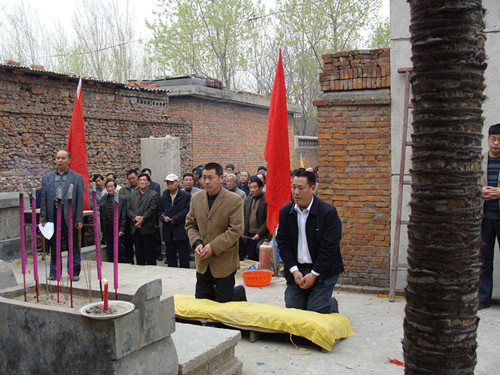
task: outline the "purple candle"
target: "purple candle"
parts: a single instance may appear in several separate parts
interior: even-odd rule
[[[20,227],[21,249],[22,271],[23,276],[24,275],[26,274],[26,255],[25,232],[24,209],[24,194],[22,185],[20,185],[19,201],[20,205]]]
[[[113,233],[114,239],[113,243],[114,247],[113,251],[114,257],[114,279],[115,297],[116,297],[118,286],[118,252],[119,230],[119,194],[115,190],[114,199],[114,229]]]
[[[56,279],[59,284],[61,277],[61,222],[62,214],[61,216],[62,206],[62,192],[60,188],[57,191],[57,197],[56,220]]]
[[[36,233],[37,229],[36,222],[36,189],[32,188],[31,205],[31,216],[32,246],[33,266],[35,285],[36,283],[36,287],[37,303],[39,300],[38,283],[39,279],[38,276],[37,253],[37,237]]]
[[[69,273],[69,277],[72,282],[73,279],[74,272],[73,263],[73,229],[72,206],[72,200],[73,184],[70,184],[68,191],[68,253]]]
[[[25,232],[24,209],[24,196],[22,184],[20,186],[20,193],[19,197],[20,201],[20,226],[21,248],[22,270],[23,277],[24,293],[24,298],[27,302],[26,279],[26,263]]]
[[[102,280],[101,259],[101,242],[99,236],[99,223],[98,219],[97,200],[97,195],[95,185],[93,182],[91,185],[93,208],[93,216],[94,238],[96,250],[96,260],[98,280]]]

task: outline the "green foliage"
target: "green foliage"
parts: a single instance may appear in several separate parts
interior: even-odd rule
[[[390,43],[390,23],[388,19],[384,21],[379,21],[376,25],[370,36],[369,41],[369,48],[373,49],[382,48],[388,48]]]
[[[322,54],[333,53],[356,48],[362,42],[361,29],[370,26],[381,4],[381,0],[284,0],[277,3],[279,21],[280,25],[277,37],[283,49],[287,94],[290,101],[300,107],[300,117],[295,120],[295,133],[302,135],[314,135],[317,131],[317,114],[313,102],[321,94],[318,77],[318,73],[322,67]]]
[[[177,0],[173,2],[163,2],[164,9],[155,13],[155,19],[146,25],[154,32],[154,37],[149,46],[154,59],[164,67],[164,71],[173,75],[196,74],[202,74],[220,79],[225,86],[232,89],[238,89],[237,72],[247,70],[250,47],[249,41],[256,36],[256,24],[250,21],[251,17],[262,15],[263,9],[260,5],[256,5],[250,0]]]

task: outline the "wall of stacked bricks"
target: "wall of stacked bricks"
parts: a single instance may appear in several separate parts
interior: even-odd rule
[[[320,75],[320,82],[323,93],[336,93],[336,95],[325,95],[315,103],[318,109],[318,161],[320,169],[320,197],[336,206],[343,225],[343,235],[341,247],[346,270],[341,278],[341,284],[347,284],[380,287],[388,287],[390,266],[391,194],[391,175],[390,154],[391,150],[390,105],[390,58],[388,48],[378,50],[345,52],[323,56],[324,62],[323,71]],[[371,93],[360,100],[353,100],[353,91]]]
[[[268,165],[264,158],[264,151],[267,133],[269,109],[212,100],[190,96],[188,97],[171,97],[169,101],[169,115],[174,119],[189,119],[192,125],[193,131],[192,143],[193,165],[204,164],[213,160],[224,166],[228,163],[234,164],[236,171],[247,171],[253,176],[260,165]],[[293,117],[290,113],[288,118],[289,140],[291,168],[299,165],[294,159]]]
[[[0,67],[0,110],[2,114],[0,121],[2,131],[0,135],[0,192],[18,191],[19,184],[23,184],[24,189],[40,188],[42,175],[54,168],[54,151],[66,147],[77,84],[77,79],[51,73],[46,75],[25,68],[13,71]],[[140,139],[147,137],[163,137],[167,134],[181,138],[181,165],[186,168],[192,164],[192,131],[191,124],[185,121],[167,119],[168,99],[165,92],[126,89],[110,83],[86,80],[83,83],[83,105],[89,174],[114,172],[118,175],[118,184],[126,184],[126,170],[141,167],[140,150]]]

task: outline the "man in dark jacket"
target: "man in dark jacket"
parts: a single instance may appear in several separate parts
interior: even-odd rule
[[[127,202],[125,196],[121,195],[116,191],[117,187],[116,180],[108,179],[105,184],[105,188],[107,192],[101,199],[100,204],[100,217],[101,231],[106,243],[108,260],[114,262],[114,208],[115,196],[119,196],[118,203],[118,229],[119,233],[118,246],[118,260],[121,264],[127,262],[124,240],[124,235],[126,227],[127,218],[126,214],[127,206]]]
[[[292,195],[294,200],[281,208],[279,218],[279,224],[277,240],[281,258],[284,262],[287,285],[285,292],[285,301],[286,307],[315,311],[321,313],[327,313],[338,312],[338,303],[332,296],[335,285],[344,269],[340,251],[341,223],[335,207],[314,197],[315,183],[315,174],[305,171],[297,171],[292,177]]]
[[[156,228],[155,231],[154,248],[157,260],[161,261],[163,260],[163,256],[161,252],[161,241],[160,226],[158,218],[155,218],[155,224]],[[149,189],[153,190],[157,192],[159,197],[161,196],[161,188],[160,184],[156,182],[151,179],[150,184]],[[148,174],[150,178],[152,178],[152,173],[151,169],[147,168],[143,168],[141,172],[142,173]]]
[[[127,203],[127,215],[131,221],[131,230],[134,240],[137,264],[140,265],[156,265],[156,256],[154,248],[155,240],[155,234],[159,197],[157,192],[149,188],[151,179],[147,173],[141,173],[139,176],[139,190],[131,191],[130,199]]]
[[[57,227],[57,211],[56,207],[57,199],[57,190],[61,190],[62,198],[61,236],[65,239],[66,248],[69,246],[68,241],[68,230],[73,230],[73,266],[74,274],[73,281],[78,281],[81,268],[81,260],[80,249],[78,239],[78,230],[81,230],[83,226],[83,204],[84,184],[82,176],[69,168],[71,157],[70,152],[66,150],[58,150],[55,156],[56,169],[46,174],[42,178],[42,183],[40,205],[40,222],[43,227],[48,222],[53,222],[55,227]],[[50,280],[56,280],[57,269],[56,260],[56,234],[54,233],[50,241],[51,247]],[[70,185],[73,185],[72,200],[72,210],[73,228],[68,228],[68,192]]]
[[[247,197],[244,202],[244,218],[243,249],[240,249],[240,260],[244,260],[245,252],[249,259],[257,261],[259,260],[259,247],[269,236],[269,232],[267,226],[267,205],[263,191],[264,183],[256,176],[251,176],[248,184],[250,191],[250,196]]]
[[[163,225],[162,231],[166,249],[166,259],[165,263],[170,267],[190,268],[190,249],[188,237],[184,228],[186,216],[189,211],[191,198],[191,194],[179,189],[179,179],[177,175],[173,174],[169,174],[165,179],[167,187],[160,199],[159,217]]]

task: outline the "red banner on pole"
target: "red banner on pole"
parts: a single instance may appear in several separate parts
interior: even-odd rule
[[[71,155],[71,160],[69,166],[70,169],[82,175],[85,188],[84,197],[84,210],[90,210],[89,196],[88,192],[90,184],[90,180],[88,172],[86,146],[82,104],[82,79],[80,78],[77,89],[76,94],[72,116],[67,145],[67,149]]]
[[[288,127],[288,116],[286,98],[286,91],[282,58],[280,49],[279,54],[279,58],[272,91],[269,114],[267,138],[264,153],[264,157],[267,162],[266,187],[265,200],[268,205],[267,222],[267,227],[272,234],[277,227],[279,220],[279,212],[280,208],[291,200],[290,165]]]

